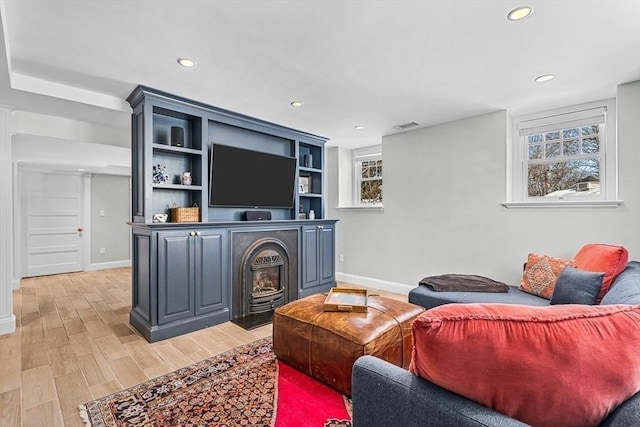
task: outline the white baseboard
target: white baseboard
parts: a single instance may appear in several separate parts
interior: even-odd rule
[[[9,334],[14,333],[16,329],[16,320],[15,315],[11,314],[11,315],[0,317],[0,335]]]
[[[336,281],[346,282],[367,287],[389,292],[407,295],[415,286],[372,278],[350,274],[336,272]]]
[[[131,265],[131,260],[124,260],[120,261],[116,261],[100,263],[93,263],[89,265],[86,271],[93,271],[107,269],[115,268],[130,267]]]

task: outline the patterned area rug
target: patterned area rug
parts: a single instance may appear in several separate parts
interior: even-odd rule
[[[351,427],[350,401],[338,392],[277,360],[272,350],[271,338],[266,338],[237,348],[190,366],[80,406],[81,415],[87,427],[116,426],[262,426],[277,427],[299,426]]]

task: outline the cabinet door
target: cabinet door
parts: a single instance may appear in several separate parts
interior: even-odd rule
[[[224,277],[223,266],[224,237],[222,234],[213,232],[199,232],[195,238],[195,315],[217,311],[222,309],[228,307],[228,300]]]
[[[194,316],[194,300],[193,296],[194,288],[193,267],[194,251],[193,237],[190,236],[188,231],[175,231],[158,233],[158,324],[164,324],[177,320]]]
[[[306,226],[302,228],[302,287],[303,289],[315,286],[320,283],[319,268],[319,257],[318,248],[319,244],[318,237],[318,228],[315,226]]]
[[[320,238],[319,236],[320,249],[319,247],[320,275],[321,275],[320,280],[322,284],[333,282],[335,279],[335,250],[334,227],[325,225],[319,229]]]

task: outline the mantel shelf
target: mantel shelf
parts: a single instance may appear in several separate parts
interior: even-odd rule
[[[171,184],[153,184],[153,188],[156,189],[182,190],[187,191],[200,191],[202,190],[202,186],[198,185],[191,185]]]

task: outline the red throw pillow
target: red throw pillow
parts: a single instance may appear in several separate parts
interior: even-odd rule
[[[605,274],[600,292],[596,300],[596,304],[599,304],[604,296],[609,290],[614,279],[626,268],[628,261],[628,250],[622,246],[609,245],[605,244],[587,244],[580,249],[575,258],[576,262],[575,266],[579,269],[594,272],[604,272]]]
[[[447,304],[426,311],[413,322],[412,329],[414,346],[410,368],[411,372],[440,386],[528,424],[539,426],[596,426],[620,404],[640,390],[640,306],[622,305],[601,306],[561,305],[542,307],[502,304]]]
[[[550,300],[553,294],[554,288],[558,278],[566,266],[575,266],[575,261],[571,259],[558,258],[534,253],[529,253],[525,269],[519,289],[525,292],[533,294]]]

